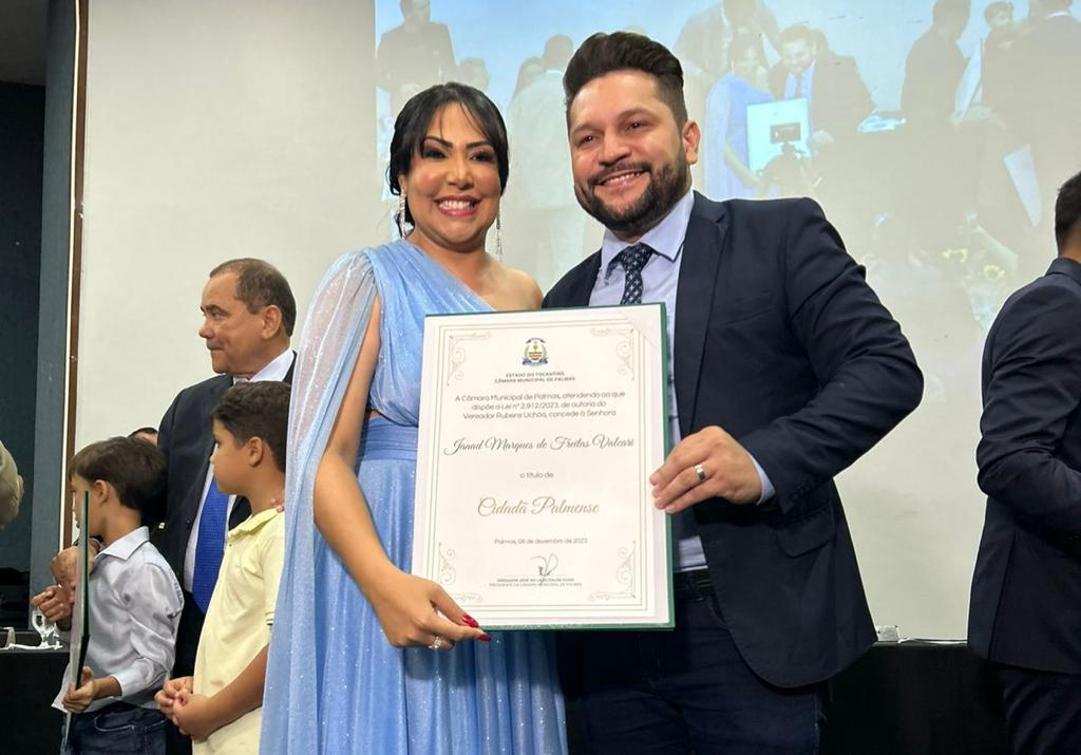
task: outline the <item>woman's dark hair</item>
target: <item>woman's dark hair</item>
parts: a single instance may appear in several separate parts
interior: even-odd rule
[[[739,60],[750,50],[754,50],[760,65],[764,66],[766,62],[762,41],[760,35],[747,33],[734,35],[729,47],[729,67],[734,69],[735,61]]]
[[[568,115],[570,107],[579,91],[591,81],[612,72],[627,70],[640,71],[655,77],[658,97],[666,103],[674,115],[677,125],[682,127],[688,118],[683,91],[683,71],[679,60],[663,45],[645,36],[629,32],[616,32],[611,34],[597,33],[585,40],[575,53],[567,67],[563,79]]]
[[[414,156],[418,154],[433,120],[443,107],[455,103],[459,104],[473,121],[495,152],[501,192],[505,191],[509,172],[509,153],[506,126],[498,108],[484,93],[473,87],[455,81],[430,87],[409,99],[397,117],[390,147],[390,161],[387,176],[390,193],[396,196],[401,195],[398,178],[409,173]],[[403,223],[414,223],[407,203],[403,218],[398,219],[400,230]]]

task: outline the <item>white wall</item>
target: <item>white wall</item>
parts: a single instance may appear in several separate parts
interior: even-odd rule
[[[90,4],[87,85],[84,228],[78,378],[77,445],[149,424],[156,425],[178,389],[211,375],[208,355],[196,332],[200,323],[199,298],[209,270],[219,262],[238,256],[262,257],[280,268],[292,285],[301,313],[326,266],[340,253],[376,240],[381,208],[371,174],[374,115],[370,65],[373,24],[371,4],[352,0],[228,2],[205,0],[97,0]]]

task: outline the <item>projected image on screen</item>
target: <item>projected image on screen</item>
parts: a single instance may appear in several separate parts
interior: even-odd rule
[[[533,274],[544,290],[598,245],[600,231],[578,206],[572,193],[561,77],[575,46],[593,31],[624,29],[646,33],[672,48],[684,65],[688,111],[702,127],[703,141],[694,187],[714,198],[809,196],[819,201],[881,293],[911,333],[935,390],[970,392],[971,386],[951,377],[967,366],[1007,293],[1043,272],[1050,258],[1052,200],[1058,184],[1078,166],[1077,101],[1066,61],[1081,54],[1081,32],[1071,41],[1047,31],[1049,18],[1069,13],[1069,0],[1033,0],[1029,3],[910,0],[891,4],[830,0],[810,6],[790,0],[727,0],[720,2],[579,3],[563,0],[532,4],[442,0],[378,0],[376,9],[380,155],[385,155],[395,114],[407,98],[431,83],[458,79],[485,90],[504,113],[511,139],[511,177],[502,209],[506,261]]]
[[[1061,158],[1073,147],[1049,122],[1071,106],[1056,95],[1053,56],[1061,53],[1040,44],[1044,18],[1070,8],[1067,0],[1033,0],[1032,4],[954,0],[890,3],[822,2],[812,9],[791,0],[727,0],[721,3],[693,2],[577,3],[564,0],[529,5],[457,0],[378,0],[376,20],[380,147],[386,147],[395,114],[409,97],[432,83],[459,80],[481,88],[501,107],[511,132],[514,160],[507,215],[518,214],[528,233],[511,234],[529,241],[507,252],[547,285],[592,247],[596,237],[578,214],[570,188],[560,77],[574,46],[593,30],[641,30],[673,48],[685,65],[688,108],[705,130],[696,187],[717,198],[810,195],[824,204],[858,258],[917,254],[980,301],[1041,270],[1044,259],[1039,232],[1047,226],[1054,187],[1073,164]],[[798,100],[806,102],[805,135],[779,129],[756,134],[769,110]],[[983,324],[997,303],[974,303],[976,320]]]

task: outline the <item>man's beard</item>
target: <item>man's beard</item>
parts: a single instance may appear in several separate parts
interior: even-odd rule
[[[689,166],[683,154],[678,152],[676,162],[664,164],[654,171],[648,164],[619,164],[605,171],[601,177],[626,170],[646,171],[650,179],[641,196],[629,206],[621,210],[612,209],[592,191],[598,183],[595,179],[591,180],[589,193],[576,189],[576,196],[581,207],[589,214],[614,233],[622,237],[639,237],[652,228],[667,215],[683,195],[689,183]]]

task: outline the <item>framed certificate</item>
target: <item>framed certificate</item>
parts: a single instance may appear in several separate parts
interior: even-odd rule
[[[89,641],[88,577],[90,572],[89,545],[89,492],[84,492],[78,504],[78,522],[80,530],[76,568],[75,598],[71,621],[71,632],[69,652],[69,666],[70,682],[76,689],[80,687],[82,671],[85,664]],[[72,713],[65,713],[63,740],[65,747],[69,737]]]
[[[802,156],[810,155],[810,139],[809,104],[806,97],[747,105],[746,109],[748,149],[748,167],[755,172],[764,170],[772,160],[782,155],[787,147]]]
[[[425,324],[412,571],[435,581],[486,628],[663,628],[672,626],[669,519],[654,506],[648,477],[663,463],[668,444],[668,372],[664,305],[644,305],[427,317]]]

